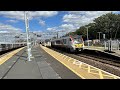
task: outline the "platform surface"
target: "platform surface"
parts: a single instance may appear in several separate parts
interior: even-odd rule
[[[78,76],[66,67],[52,57],[43,50],[38,46],[37,46],[32,49],[32,54],[34,58],[30,59],[33,61],[27,61],[27,57],[26,48],[22,50],[15,55],[11,58],[1,65],[0,66],[0,78],[7,79],[80,79],[80,77]],[[12,64],[15,62],[16,62],[14,65]],[[17,62],[15,61],[17,60],[18,60]]]

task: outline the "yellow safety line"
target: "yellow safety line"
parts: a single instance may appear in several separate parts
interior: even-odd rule
[[[73,72],[83,79],[85,79],[83,76],[78,73],[73,69],[64,63],[62,62],[58,59],[52,55],[52,57],[53,57],[63,64],[65,66],[71,70]],[[51,55],[50,53],[45,50],[45,51]]]
[[[88,64],[88,73],[90,73],[90,66]]]
[[[81,62],[79,66],[79,68],[81,68],[82,62]]]
[[[104,79],[102,73],[100,69],[99,71],[100,79]]]
[[[87,73],[93,75],[91,74],[95,74],[98,75],[100,79],[104,79],[104,76],[108,76],[114,78],[115,79],[119,78],[120,80],[120,77],[117,76],[102,70],[92,66],[83,62],[77,60],[73,58],[69,57],[65,55],[52,50],[42,46],[40,47],[43,49],[52,56],[64,65],[79,76],[84,79],[86,78],[83,76],[71,67],[68,65],[66,64],[68,63],[60,60],[64,60],[70,62],[69,64],[72,65],[70,64],[71,62],[74,66],[75,63],[75,65],[79,65],[78,69],[79,67],[81,70],[84,69],[82,70],[87,69],[87,71],[86,75]],[[91,70],[94,70],[99,72],[97,73],[91,72]],[[107,75],[103,74],[102,72],[107,73],[105,74],[109,74]],[[65,59],[69,58],[68,59],[68,60]]]
[[[22,48],[20,48],[16,50],[12,51],[9,53],[5,55],[0,58],[0,65],[1,65],[11,58],[11,57],[24,48],[23,46]]]
[[[114,76],[107,75],[103,74],[103,76],[112,77],[114,78]]]
[[[99,73],[90,72],[88,73],[94,74],[99,76]]]

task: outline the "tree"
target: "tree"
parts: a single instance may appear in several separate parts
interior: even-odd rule
[[[89,39],[94,39],[98,38],[98,33],[96,32],[103,32],[101,33],[106,34],[106,38],[112,38],[117,39],[115,38],[120,38],[120,15],[119,14],[115,14],[109,13],[108,14],[100,16],[101,17],[96,18],[92,21],[94,21],[94,23],[89,23],[88,25],[82,26],[78,29],[76,30],[75,34],[79,35],[83,35],[83,36],[86,40],[86,36],[87,32],[85,27],[86,27],[90,26],[88,32],[89,32],[88,36],[89,34]]]
[[[106,33],[107,38],[114,38],[118,37],[117,34],[118,30],[120,30],[119,26],[120,24],[120,15],[116,14],[109,13],[105,15],[103,15],[95,19],[94,21],[96,24],[96,26],[95,26],[97,30],[101,32]]]

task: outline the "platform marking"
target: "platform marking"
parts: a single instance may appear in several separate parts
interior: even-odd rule
[[[23,48],[20,48],[16,50],[12,51],[5,55],[1,57],[0,58],[0,65],[1,65],[8,60],[14,55],[20,51],[24,48],[26,47],[21,47]]]
[[[62,60],[66,60],[68,57],[67,56]]]
[[[70,61],[72,58],[69,57],[68,61]]]
[[[103,75],[101,70],[99,69],[100,80],[101,79],[103,79]]]
[[[43,49],[53,57],[64,65],[80,77],[84,79],[104,79],[108,78],[115,79],[120,79],[120,77],[113,74],[112,74],[100,69],[85,63],[70,57],[63,54],[63,55],[58,52],[52,50],[46,47],[41,46],[39,46]],[[60,57],[61,56],[63,57]]]
[[[90,66],[88,64],[88,73],[90,73]]]

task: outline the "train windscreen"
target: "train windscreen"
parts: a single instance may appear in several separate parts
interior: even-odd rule
[[[75,38],[73,39],[75,44],[78,44],[83,42],[82,37],[78,36],[77,37],[73,37]]]
[[[82,43],[82,40],[79,38],[74,38],[74,43],[77,44]]]

